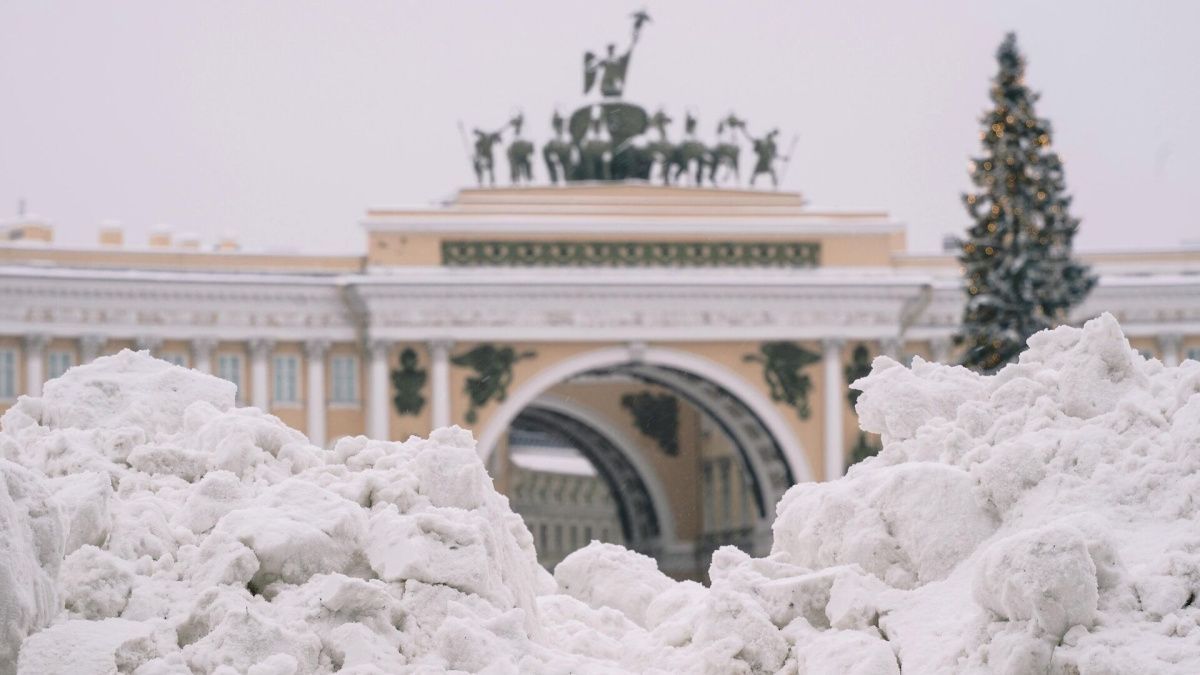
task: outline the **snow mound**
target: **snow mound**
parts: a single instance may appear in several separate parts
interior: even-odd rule
[[[858,386],[861,425],[883,437],[884,449],[836,482],[795,485],[779,503],[772,554],[757,560],[730,546],[714,553],[709,586],[665,577],[649,557],[597,542],[567,557],[550,576],[537,566],[531,536],[481,467],[469,433],[453,427],[402,443],[345,439],[326,452],[260,410],[234,408],[232,390],[214,378],[127,352],[70,370],[38,399],[23,398],[0,421],[0,524],[18,536],[0,538],[0,672],[213,673],[701,673],[874,674],[923,673],[1200,673],[1200,362],[1167,368],[1132,351],[1113,317],[1105,315],[1080,328],[1063,327],[1035,335],[1019,361],[991,377],[915,359],[910,369],[882,356]]]

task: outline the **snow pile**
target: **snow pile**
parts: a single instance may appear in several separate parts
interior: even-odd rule
[[[530,536],[475,459],[470,434],[453,428],[400,444],[348,438],[327,452],[256,409],[234,409],[232,388],[219,380],[131,353],[105,358],[47,385],[42,399],[23,399],[2,419],[0,517],[6,535],[0,542],[0,674],[13,671],[17,643],[20,672],[249,673],[700,673],[883,674],[916,673],[1198,673],[1200,662],[1200,362],[1169,369],[1132,351],[1114,319],[1106,315],[1084,326],[1039,333],[1019,362],[990,377],[918,360],[908,369],[883,356],[858,385],[863,428],[883,434],[885,449],[837,482],[795,485],[779,503],[772,555],[757,560],[730,546],[713,555],[710,586],[670,580],[648,558],[616,546],[594,543],[563,560],[552,578],[537,566]]]
[[[552,578],[538,566],[528,530],[496,491],[474,452],[470,434],[457,428],[400,444],[348,438],[329,451],[310,445],[304,436],[258,410],[234,408],[234,386],[224,381],[128,351],[73,370],[46,385],[41,399],[23,398],[3,416],[0,437],[0,518],[5,536],[0,539],[0,674],[13,672],[19,659],[20,673],[231,673],[395,672],[407,664],[425,664],[434,670],[488,662],[470,637],[480,630],[495,632],[494,642],[538,633],[537,594],[554,590]],[[55,625],[22,641],[57,617]]]

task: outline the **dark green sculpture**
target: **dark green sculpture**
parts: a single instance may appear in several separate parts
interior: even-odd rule
[[[632,14],[632,36],[628,47],[620,53],[616,44],[608,44],[604,53],[584,52],[584,95],[597,96],[574,110],[565,118],[556,110],[551,119],[553,136],[540,149],[550,183],[589,181],[657,181],[667,185],[683,182],[696,187],[740,181],[740,154],[742,137],[751,144],[757,158],[749,181],[752,188],[759,174],[766,174],[777,189],[792,154],[781,155],[776,129],[757,139],[748,134],[745,120],[731,113],[718,122],[716,143],[710,143],[697,137],[698,118],[691,112],[686,113],[684,133],[677,143],[668,138],[667,127],[673,121],[662,109],[651,118],[642,106],[624,99],[632,55],[644,26],[652,20],[644,10]],[[504,127],[493,133],[476,128],[468,150],[478,184],[495,185],[493,149],[505,129],[512,128],[514,134],[506,150],[512,184],[532,183],[532,159],[538,148],[522,136],[524,117],[519,113]],[[656,138],[647,133],[653,128]]]
[[[752,354],[744,357],[745,362],[758,362],[763,364],[764,379],[767,383],[773,400],[784,403],[795,408],[801,419],[808,419],[811,415],[811,408],[808,401],[808,395],[812,386],[811,377],[802,371],[808,366],[820,360],[819,355],[793,342],[778,341],[765,343],[761,345],[759,354]]]
[[[495,186],[495,179],[494,168],[495,164],[493,150],[496,143],[500,142],[502,136],[503,128],[494,132],[486,132],[477,128],[472,130],[475,136],[473,163],[477,181],[481,187],[484,183],[484,175],[488,177],[489,184]]]
[[[534,153],[534,147],[533,143],[521,137],[524,120],[523,113],[518,113],[509,123],[514,135],[506,151],[510,169],[511,182],[515,185],[523,182],[528,183],[532,182],[532,163],[531,158]]]
[[[561,178],[564,182],[568,178],[572,165],[572,146],[564,136],[564,119],[556,109],[551,119],[551,124],[555,135],[553,139],[545,144],[543,148],[543,158],[545,162],[548,175],[552,184],[557,184]]]
[[[745,121],[739,118],[731,112],[727,117],[719,121],[717,129],[718,144],[711,150],[711,157],[710,172],[708,177],[711,184],[716,185],[720,182],[718,175],[720,169],[725,169],[725,178],[731,173],[735,181],[740,181],[739,168],[740,147],[737,142],[738,130],[745,128]]]
[[[576,177],[579,180],[611,180],[612,174],[613,144],[600,117],[596,117],[591,122],[588,133],[580,145],[580,163]]]
[[[756,162],[750,178],[750,184],[752,188],[758,175],[765,173],[769,175],[773,187],[778,187],[778,177],[775,167],[776,161],[779,157],[779,151],[776,139],[779,133],[779,129],[773,129],[761,138],[756,139],[750,136],[743,125],[742,132],[752,144],[756,157]]]
[[[451,358],[451,364],[472,369],[476,374],[466,379],[464,390],[468,397],[470,404],[465,416],[466,423],[474,424],[478,418],[478,410],[484,407],[493,400],[502,402],[506,400],[508,387],[512,380],[512,367],[518,361],[536,356],[535,352],[529,351],[518,354],[512,347],[500,347],[490,344],[482,344],[465,353]]]
[[[584,55],[584,94],[590,93],[598,78],[600,93],[607,98],[618,98],[622,96],[632,51],[638,40],[642,26],[651,19],[645,11],[633,14],[634,22],[631,43],[625,53],[618,56],[615,52],[617,46],[613,43],[607,44],[607,55],[602,58],[589,51]]]
[[[402,351],[399,361],[399,367],[391,372],[391,379],[396,392],[393,400],[397,413],[401,415],[419,415],[426,401],[422,393],[427,380],[427,370],[418,367],[418,358],[415,351],[410,347]]]
[[[666,128],[673,120],[660,108],[649,120],[649,126],[658,132],[658,140],[649,142],[646,147],[648,158],[652,164],[648,178],[652,178],[657,168],[663,185],[670,184],[670,173],[671,161],[674,154],[674,145],[669,141]]]
[[[626,394],[621,399],[621,405],[632,413],[635,427],[643,434],[653,439],[662,451],[669,456],[677,456],[680,451],[678,439],[679,423],[679,403],[675,396],[668,394],[655,394],[649,391],[644,391],[636,394]]]

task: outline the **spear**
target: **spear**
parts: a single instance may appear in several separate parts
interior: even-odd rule
[[[784,163],[780,173],[779,183],[782,184],[786,176],[798,142],[798,134],[794,134],[787,154],[784,159]]]
[[[475,164],[474,157],[464,125],[461,119],[457,121],[457,125],[464,148],[465,153],[468,159],[469,164],[474,171]]]

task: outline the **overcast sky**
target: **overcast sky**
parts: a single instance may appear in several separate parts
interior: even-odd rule
[[[55,224],[60,241],[91,244],[102,219],[119,219],[135,244],[157,223],[212,239],[229,230],[250,246],[336,252],[360,252],[364,237],[356,222],[369,207],[429,204],[474,181],[456,124],[499,126],[519,107],[526,113],[528,135],[543,140],[555,105],[567,112],[581,101],[581,53],[629,40],[629,13],[644,3],[561,0],[514,2],[79,1],[7,0],[0,4],[0,218],[15,214],[18,199]],[[710,136],[718,118],[733,109],[756,130],[779,125],[785,145],[798,133],[797,151],[783,187],[805,193],[814,208],[885,209],[908,225],[913,250],[937,250],[942,237],[967,225],[958,195],[967,186],[966,161],[978,148],[978,117],[986,107],[995,49],[1006,30],[1016,30],[1029,63],[1027,82],[1043,94],[1037,111],[1052,120],[1082,229],[1076,244],[1083,249],[1172,247],[1200,237],[1195,195],[1200,184],[1200,63],[1196,45],[1200,1],[1129,2],[1004,0],[719,2],[646,2],[652,17],[633,56],[625,98],[681,116],[691,107]]]

